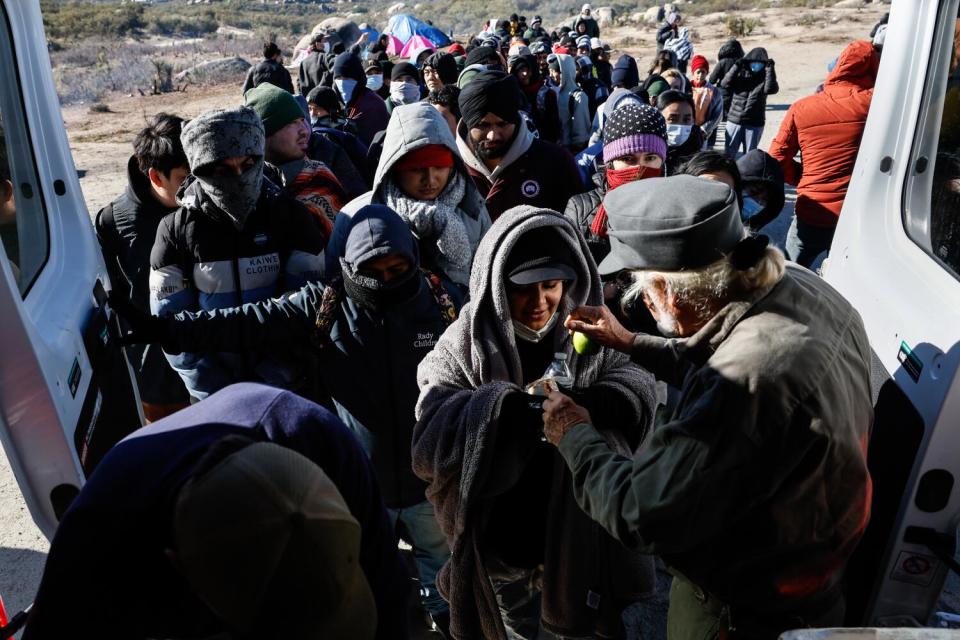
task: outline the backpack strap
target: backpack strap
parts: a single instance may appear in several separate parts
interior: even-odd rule
[[[455,306],[449,293],[444,286],[441,279],[435,274],[421,267],[421,271],[426,279],[430,291],[440,311],[441,318],[447,326],[453,323],[457,318],[458,314]]]
[[[343,285],[342,276],[336,276],[324,289],[314,320],[314,330],[310,335],[311,342],[315,347],[322,350],[330,344],[330,335],[338,308],[343,295]]]

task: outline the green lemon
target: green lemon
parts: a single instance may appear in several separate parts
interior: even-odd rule
[[[591,341],[589,337],[581,332],[577,331],[573,333],[572,339],[573,345],[576,352],[581,355],[592,355],[598,352],[599,348],[597,344]]]

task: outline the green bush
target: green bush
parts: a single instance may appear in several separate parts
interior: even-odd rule
[[[731,37],[743,37],[751,35],[761,24],[761,19],[752,17],[727,16],[725,23],[728,33]]]
[[[41,7],[44,25],[48,39],[64,40],[94,36],[107,37],[123,37],[139,35],[146,24],[144,17],[145,7],[139,4],[100,4],[62,3],[51,0],[43,0]]]

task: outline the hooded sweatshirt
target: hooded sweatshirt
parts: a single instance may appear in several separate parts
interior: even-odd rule
[[[441,273],[457,284],[465,287],[469,278],[469,266],[482,236],[490,226],[491,221],[482,197],[467,172],[448,124],[434,107],[424,102],[396,107],[384,137],[383,148],[374,178],[372,190],[348,203],[338,217],[327,249],[327,266],[331,273],[338,272],[340,268],[338,260],[342,256],[350,217],[366,204],[387,204],[394,193],[391,171],[396,163],[409,153],[426,145],[440,144],[451,150],[454,156],[454,167],[447,187],[437,200],[444,200],[452,189],[460,189],[462,194],[458,202],[454,203],[456,218],[448,217],[449,212],[431,204],[439,201],[416,201],[406,196],[401,196],[410,207],[409,211],[397,210],[420,241],[423,260],[426,267]],[[469,255],[463,255],[464,241]]]
[[[852,174],[870,105],[880,58],[869,41],[855,41],[846,47],[838,58],[837,64],[825,81],[823,92],[798,100],[788,109],[777,135],[771,144],[770,153],[781,165],[786,182],[797,186],[796,217],[814,227],[835,228]],[[802,165],[793,159],[799,150],[802,154]]]
[[[346,104],[346,114],[348,119],[352,120],[356,124],[358,137],[368,147],[376,134],[386,128],[389,117],[385,103],[379,96],[366,87],[366,78],[360,58],[351,52],[345,52],[336,57],[334,65],[334,74],[357,81],[357,83],[352,92],[349,103]]]
[[[632,89],[640,84],[639,70],[635,59],[628,55],[622,55],[615,64],[611,76],[612,84],[616,87],[621,87],[627,89]]]
[[[718,53],[718,62],[713,68],[708,79],[710,83],[720,88],[721,93],[723,100],[723,115],[725,119],[730,106],[731,96],[730,91],[719,85],[735,62],[744,57],[744,52],[740,43],[736,39],[731,38],[722,45]]]
[[[523,370],[508,304],[504,268],[511,251],[525,233],[545,227],[553,228],[572,253],[576,280],[568,286],[558,312],[562,318],[578,305],[603,303],[599,275],[582,238],[570,222],[554,211],[522,207],[506,212],[480,244],[470,284],[470,301],[419,367],[417,376],[421,391],[413,440],[414,472],[429,483],[427,495],[436,508],[437,519],[451,545],[452,557],[438,575],[438,589],[451,605],[451,633],[464,640],[507,637],[486,568],[492,559],[489,547],[492,526],[504,525],[519,535],[533,528],[542,531],[543,566],[542,621],[549,631],[563,635],[592,636],[620,614],[616,606],[598,612],[586,605],[591,591],[602,603],[631,602],[652,590],[650,561],[615,544],[573,505],[572,481],[559,464],[556,451],[540,441],[537,412],[528,418],[506,408],[517,398],[524,399],[521,386],[541,373]],[[545,346],[567,353],[575,390],[583,390],[582,401],[600,415],[608,441],[626,456],[634,451],[648,428],[653,407],[653,378],[628,362],[627,356],[606,348],[590,358],[573,354],[568,332],[558,325]],[[543,495],[530,495],[527,513],[519,511],[517,517],[530,522],[486,522],[490,513],[524,487],[520,477],[535,458],[545,463],[540,479],[550,478]]]
[[[750,69],[750,62],[768,62],[769,58],[764,48],[754,48],[744,58],[733,65],[724,77],[720,86],[731,93],[731,102],[727,117],[728,121],[742,126],[753,127],[761,127],[765,125],[766,96],[778,93],[779,89],[774,66],[769,63],[761,72],[755,72]]]
[[[785,201],[784,188],[784,174],[779,162],[767,153],[755,148],[737,160],[737,165],[744,187],[751,184],[756,184],[762,186],[765,192],[766,202],[762,210],[747,219],[743,220],[744,224],[754,231],[758,231],[767,224],[777,218],[782,210]],[[745,212],[745,207],[741,207],[741,217]],[[744,193],[744,199],[748,196]]]
[[[527,205],[548,208],[560,212],[570,197],[582,191],[583,186],[573,158],[566,149],[558,145],[535,138],[522,118],[516,128],[514,139],[496,167],[491,170],[477,157],[469,140],[469,130],[462,120],[458,125],[456,142],[460,153],[477,188],[484,198],[491,217],[494,221],[505,211],[516,206]]]
[[[558,107],[562,130],[560,142],[562,146],[578,151],[585,147],[590,137],[591,122],[588,97],[577,85],[576,63],[573,57],[565,54],[555,54],[559,61],[561,76],[558,98]]]
[[[343,422],[352,430],[373,463],[387,508],[400,509],[424,502],[425,483],[412,474],[410,448],[418,390],[415,375],[418,364],[431,349],[462,306],[463,296],[448,282],[439,281],[439,289],[430,284],[432,276],[421,271],[417,243],[401,218],[382,204],[363,207],[351,221],[344,259],[355,286],[349,288],[335,281],[328,285],[313,281],[292,294],[234,308],[201,313],[182,313],[168,320],[166,347],[191,351],[200,346],[239,353],[254,348],[291,346],[312,347],[317,361],[317,371]],[[385,287],[355,274],[356,265],[389,254],[405,256],[413,265],[408,277],[400,276]],[[320,316],[330,323],[326,335],[317,330]],[[450,305],[441,308],[436,293],[446,292]],[[354,294],[358,287],[369,290],[361,295]]]
[[[95,227],[114,293],[127,299],[140,311],[149,313],[149,289],[150,255],[162,218],[176,210],[164,207],[153,195],[148,178],[140,170],[135,156],[130,156],[127,166],[128,183],[125,193],[97,213]],[[128,345],[126,349],[131,365],[136,375],[142,401],[147,403],[168,404],[187,403],[189,398],[182,382],[166,360],[159,344]]]

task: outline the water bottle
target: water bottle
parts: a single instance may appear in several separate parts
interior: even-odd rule
[[[573,387],[574,379],[567,362],[567,353],[558,352],[554,354],[554,359],[542,377],[542,379],[553,379],[561,390],[568,390]]]

